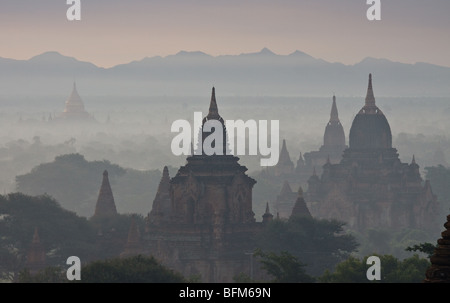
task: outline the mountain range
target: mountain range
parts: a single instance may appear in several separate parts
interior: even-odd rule
[[[338,96],[365,96],[368,74],[373,73],[375,96],[398,97],[450,97],[450,68],[426,63],[405,64],[384,59],[367,58],[356,64],[351,65],[329,62],[311,56],[301,51],[296,51],[288,55],[277,55],[265,47],[260,52],[231,55],[212,56],[199,51],[193,52],[181,51],[175,55],[150,57],[109,68],[104,68],[63,55],[57,52],[46,52],[27,60],[19,60],[0,58],[0,96],[69,95],[73,81],[76,80],[80,95],[117,96],[207,96],[214,85],[220,95],[235,96],[330,96],[334,93]]]

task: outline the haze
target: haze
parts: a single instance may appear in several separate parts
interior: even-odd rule
[[[364,0],[280,1],[211,1],[199,0],[177,1],[151,1],[135,0],[126,2],[115,0],[82,1],[82,21],[70,22],[66,20],[67,1],[3,0],[0,6],[0,38],[2,42],[0,57],[27,59],[47,51],[57,51],[65,55],[91,62],[102,67],[110,67],[115,65],[158,55],[165,56],[176,53],[181,50],[194,51],[200,50],[213,56],[254,52],[266,47],[279,54],[287,54],[300,50],[328,61],[353,64],[367,57],[383,58],[406,63],[425,62],[450,67],[450,41],[448,37],[450,2],[443,0],[422,1],[413,0],[382,1],[382,21],[370,23],[366,18],[367,4]]]

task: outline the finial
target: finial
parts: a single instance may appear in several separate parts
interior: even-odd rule
[[[416,164],[415,156],[413,153],[412,164]]]
[[[330,122],[339,122],[338,112],[336,102],[336,98],[337,97],[333,96],[332,109],[331,108],[330,118]]]
[[[208,119],[214,119],[219,117],[217,104],[215,94],[215,87],[213,87],[212,90],[210,105],[209,110],[208,116],[207,114]]]
[[[368,107],[375,107],[375,99],[373,91],[372,82],[372,74],[369,74],[369,81],[368,86],[367,93],[365,101],[365,106]]]
[[[104,177],[108,177],[108,171],[106,170],[104,170],[103,175]]]
[[[270,214],[269,203],[268,201],[266,204],[266,208],[265,212],[266,214]]]

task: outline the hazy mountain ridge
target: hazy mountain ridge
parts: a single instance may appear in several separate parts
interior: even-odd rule
[[[99,67],[92,63],[82,61],[53,52],[48,52],[35,56],[28,60],[19,60],[0,58],[0,95],[9,96],[21,96],[69,94],[73,80],[78,82],[80,95],[156,96],[160,95],[189,96],[207,95],[211,86],[216,85],[221,95],[274,96],[328,96],[334,94],[341,96],[361,96],[365,94],[368,73],[373,73],[376,95],[383,96],[414,97],[422,96],[433,97],[450,97],[450,68],[426,63],[405,64],[384,59],[366,58],[354,65],[328,62],[311,56],[298,50],[288,55],[277,55],[265,47],[260,52],[235,55],[212,56],[200,51],[191,52],[181,51],[174,55],[149,57],[108,68]]]

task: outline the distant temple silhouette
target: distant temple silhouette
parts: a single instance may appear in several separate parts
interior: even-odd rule
[[[344,151],[341,161],[335,165],[329,161],[324,165],[321,176],[313,175],[308,181],[308,189],[306,198],[313,216],[319,218],[333,218],[346,222],[350,228],[362,231],[371,228],[389,228],[395,230],[399,230],[403,228],[417,228],[430,231],[436,228],[436,217],[438,209],[437,197],[433,194],[429,181],[423,182],[414,156],[410,164],[400,162],[396,148],[392,148],[392,136],[390,126],[383,112],[376,106],[372,83],[372,75],[369,75],[369,82],[364,106],[355,117],[350,130],[349,141],[349,147]]]
[[[303,178],[306,173],[295,168],[284,140],[281,148],[279,165],[265,173],[282,182],[282,191],[271,205],[276,212],[276,219],[297,217],[335,219],[345,222],[352,230],[363,231],[372,228],[386,228],[394,231],[406,228],[416,228],[428,231],[434,230],[438,204],[428,181],[423,182],[414,156],[410,164],[400,162],[396,148],[392,148],[392,136],[389,124],[382,111],[376,106],[373,91],[371,74],[369,80],[365,104],[354,119],[349,136],[349,146],[345,146],[345,136],[339,120],[335,96],[333,100],[330,119],[325,129],[324,143],[319,151],[304,154],[313,163],[307,179],[308,189],[304,192],[301,186],[295,193],[289,183],[299,181],[299,175]],[[121,256],[140,254],[152,255],[165,265],[187,276],[200,275],[203,282],[232,282],[235,275],[250,271],[248,252],[254,250],[254,240],[274,218],[270,210],[270,201],[266,202],[262,222],[257,222],[253,210],[252,191],[256,181],[246,174],[247,168],[239,164],[239,158],[225,153],[209,155],[198,151],[187,157],[185,165],[180,167],[174,178],[170,177],[168,167],[164,167],[158,188],[142,234],[133,217]],[[117,213],[107,173],[105,170],[94,216],[113,216]],[[226,151],[228,141],[224,121],[219,114],[215,92],[213,87],[208,115],[203,120],[197,149],[211,133],[203,132],[203,126],[211,119],[218,121],[223,129],[223,146],[215,150]],[[321,172],[316,172],[319,162],[323,162]],[[299,159],[297,166],[307,164]]]
[[[79,121],[83,121],[87,122],[88,121],[92,122],[96,120],[85,110],[84,104],[77,90],[76,84],[74,81],[72,91],[65,103],[65,107],[62,113],[54,118],[53,120],[60,121],[72,121],[74,122]]]

